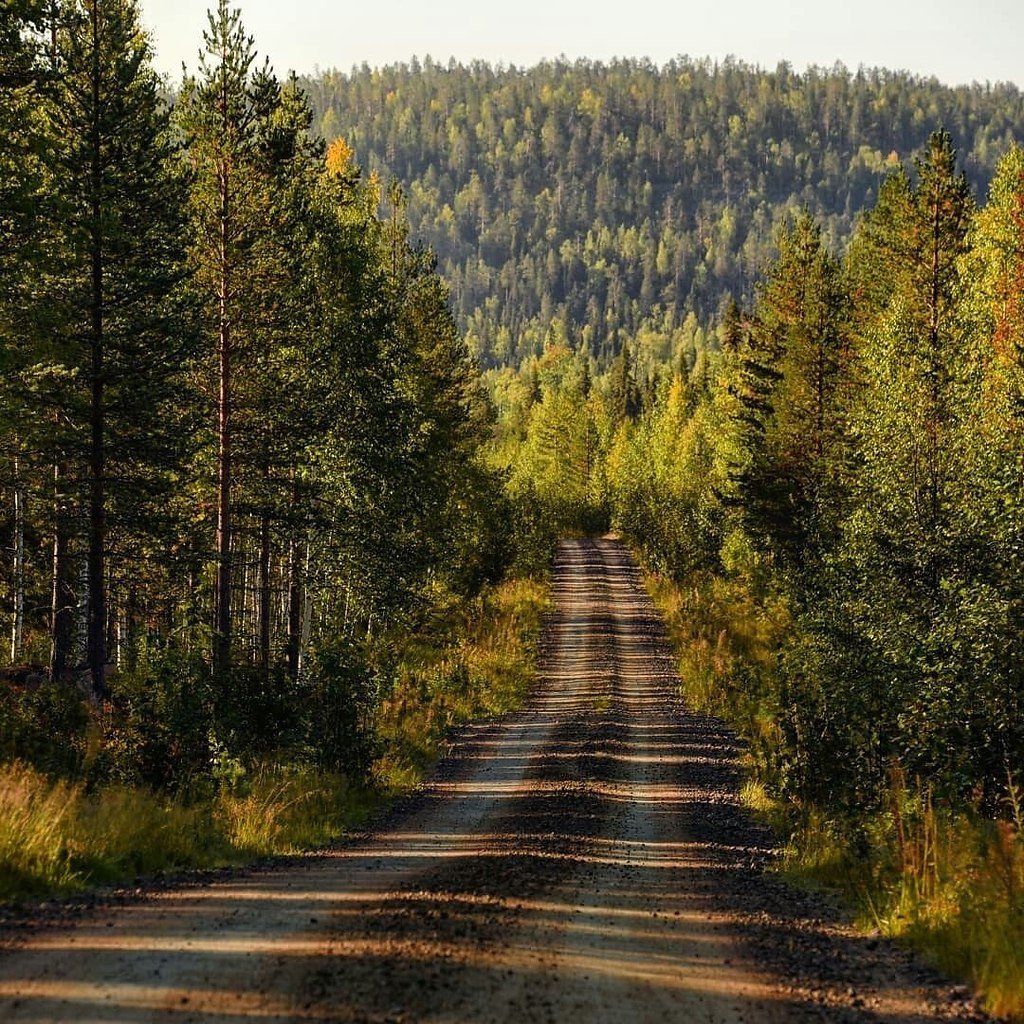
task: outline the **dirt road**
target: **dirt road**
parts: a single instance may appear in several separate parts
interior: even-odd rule
[[[424,793],[394,811],[377,834],[301,862],[96,910],[75,925],[30,930],[0,953],[0,1021],[411,1021],[736,1022],[982,1019],[968,1001],[887,943],[855,936],[821,900],[794,893],[761,869],[772,853],[769,837],[745,817],[735,797],[735,743],[720,723],[688,713],[674,695],[674,667],[655,614],[626,552],[616,541],[566,541],[554,571],[557,610],[546,632],[540,686],[526,711],[503,721],[468,729]]]

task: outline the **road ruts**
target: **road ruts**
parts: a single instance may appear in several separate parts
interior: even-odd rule
[[[99,908],[72,926],[42,927],[8,939],[0,958],[0,1022],[93,1021],[634,1022],[920,1021],[978,1017],[973,1007],[886,943],[856,936],[826,904],[791,891],[762,869],[772,852],[768,835],[745,816],[737,799],[736,743],[721,723],[691,713],[680,703],[673,659],[631,558],[618,540],[563,541],[552,573],[556,608],[544,632],[538,686],[523,713],[465,729],[423,793],[397,807],[374,835],[343,842],[334,851],[211,884],[158,893],[123,906]]]

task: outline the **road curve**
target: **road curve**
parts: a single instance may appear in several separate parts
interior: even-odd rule
[[[791,891],[762,868],[772,851],[769,836],[745,816],[736,799],[736,743],[721,723],[689,713],[679,702],[674,665],[656,614],[623,545],[608,538],[562,542],[554,570],[555,611],[545,631],[539,683],[526,711],[499,721],[467,728],[422,793],[394,811],[375,835],[342,844],[332,852],[202,887],[183,888],[90,913],[73,926],[40,927],[8,941],[0,956],[0,1021],[12,1022],[581,1021],[775,1022],[801,1020],[906,1022],[982,1018],[967,1000],[885,942],[856,936],[827,904]]]

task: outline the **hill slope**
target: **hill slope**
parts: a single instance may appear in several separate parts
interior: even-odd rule
[[[622,333],[671,334],[692,310],[703,321],[716,314],[726,293],[748,299],[780,220],[804,205],[824,222],[830,242],[841,245],[860,210],[873,204],[881,177],[925,143],[931,129],[943,125],[952,133],[974,189],[984,191],[996,162],[1013,138],[1024,139],[1024,96],[1012,85],[951,88],[901,72],[811,69],[800,75],[784,64],[769,73],[732,60],[720,63],[682,58],[661,68],[642,62],[549,62],[530,69],[430,63],[324,73],[305,82],[324,136],[345,138],[361,164],[405,185],[413,233],[436,248],[461,322],[485,365],[516,363],[540,348],[551,324],[572,343],[605,360],[618,350]]]

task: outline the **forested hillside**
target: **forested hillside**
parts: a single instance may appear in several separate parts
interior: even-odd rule
[[[859,212],[873,205],[884,177],[925,143],[932,129],[946,127],[963,156],[971,189],[982,196],[998,159],[1013,139],[1024,139],[1024,96],[1012,85],[953,88],[898,72],[811,69],[801,74],[784,65],[768,73],[732,60],[720,63],[682,58],[661,68],[637,61],[548,63],[529,69],[431,63],[327,73],[303,81],[325,139],[343,138],[363,166],[399,180],[407,191],[411,233],[434,247],[470,344],[487,365],[514,364],[541,351],[550,327],[571,345],[606,360],[618,351],[623,337],[638,337],[647,362],[665,358],[689,313],[704,327],[719,313],[726,295],[746,304],[773,249],[778,224],[802,207],[813,213],[832,247],[848,238]]]
[[[949,968],[973,977],[1000,1011],[1020,1013],[1024,924],[1017,895],[1024,880],[1024,648],[1024,545],[1024,150],[1014,145],[1001,160],[987,195],[977,202],[948,133],[935,132],[909,163],[891,172],[841,255],[809,213],[800,213],[778,234],[778,250],[748,306],[727,305],[709,345],[642,381],[629,343],[605,374],[594,375],[589,357],[555,343],[517,372],[507,367],[489,375],[502,420],[491,458],[509,474],[510,488],[567,526],[612,524],[642,555],[678,646],[684,687],[692,704],[728,716],[747,738],[757,805],[777,810],[792,841],[790,861],[852,894],[875,927],[914,938]]]

